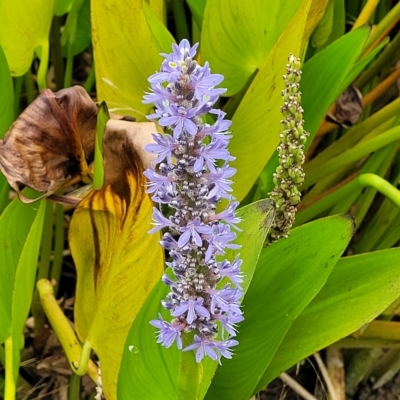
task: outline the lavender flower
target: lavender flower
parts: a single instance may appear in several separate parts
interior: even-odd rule
[[[226,259],[220,260],[216,258],[225,254],[225,249],[236,249],[241,247],[233,243],[237,234],[231,230],[241,221],[235,215],[238,204],[231,194],[231,178],[237,171],[227,164],[234,159],[227,149],[230,137],[228,130],[232,122],[224,119],[225,113],[212,107],[225,90],[214,87],[223,81],[223,75],[211,74],[208,62],[201,68],[194,59],[197,45],[191,47],[187,40],[182,40],[179,45],[174,44],[172,54],[162,54],[165,58],[160,71],[150,77],[151,92],[144,95],[144,103],[155,103],[155,113],[147,118],[156,120],[170,132],[163,135],[156,133],[152,135],[156,143],[147,146],[146,150],[157,155],[156,163],[144,173],[149,180],[147,192],[152,194],[152,199],[158,203],[167,204],[172,211],[172,215],[166,217],[155,207],[153,213],[154,227],[151,233],[167,228],[160,243],[170,254],[172,261],[166,264],[172,268],[175,278],[164,275],[163,282],[170,287],[170,292],[162,304],[171,314],[171,323],[161,318],[149,322],[158,329],[157,342],[168,348],[175,342],[178,348],[182,348],[182,335],[193,338],[193,343],[185,347],[183,351],[196,350],[196,361],[200,363],[205,356],[220,362],[222,357],[232,358],[232,347],[239,343],[232,338],[236,335],[236,324],[243,320],[240,304],[243,293],[242,288],[243,276],[240,270],[242,261],[237,257],[231,262]],[[216,212],[217,205],[223,197],[229,203],[224,211]],[[211,124],[206,123],[204,116],[208,113],[214,116],[215,122]],[[224,278],[224,286],[218,285]]]

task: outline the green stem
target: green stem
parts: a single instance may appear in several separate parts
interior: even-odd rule
[[[364,48],[369,49],[389,26],[397,19],[400,13],[400,3],[397,3],[387,14],[380,22],[375,28],[368,39],[367,40]]]
[[[380,339],[366,338],[362,338],[362,337],[358,339],[350,337],[345,338],[340,340],[333,345],[336,347],[353,349],[360,348],[383,348],[381,347],[390,348],[400,348],[400,341],[384,341]]]
[[[92,89],[95,82],[95,72],[94,61],[93,63],[87,79],[84,85],[85,90],[86,90],[89,94]]]
[[[392,159],[388,156],[395,150],[396,146],[389,145],[374,153],[367,161],[360,171],[360,174],[369,173],[375,173],[380,176],[384,176],[389,166],[388,164],[386,168],[387,159],[389,158],[389,163]],[[351,196],[336,204],[330,212],[331,215],[347,212],[350,208],[357,200],[361,192],[361,188],[360,191],[358,191]],[[355,219],[359,222],[358,218]]]
[[[197,399],[198,391],[203,374],[203,368],[202,363],[197,363],[195,359],[195,355],[192,351],[182,352],[181,350],[180,355],[177,386],[177,400],[193,400]],[[191,343],[187,335],[184,335],[183,340],[183,347],[185,347]]]
[[[348,130],[347,133],[325,150],[320,153],[309,162],[305,164],[304,169],[307,177],[308,170],[317,169],[328,160],[342,153],[353,146],[373,130],[377,128],[376,134],[380,134],[383,130],[378,126],[382,125],[388,128],[393,125],[391,121],[389,125],[388,119],[389,120],[400,113],[400,97],[399,97],[371,116],[359,124]]]
[[[3,346],[4,345],[0,345],[0,364],[1,366],[5,366],[5,350]]]
[[[339,168],[346,166],[375,151],[391,143],[400,140],[400,126],[396,126],[382,134],[356,146],[331,159],[317,169],[308,170],[306,173],[306,181],[302,188],[302,190],[309,187],[326,176],[334,172]]]
[[[58,204],[57,203],[55,213],[55,225],[54,246],[53,259],[51,271],[51,278],[55,280],[56,285],[53,292],[57,293],[60,280],[63,259],[64,241],[65,240],[64,233],[64,210],[62,205]]]
[[[24,83],[26,94],[26,96],[28,104],[32,103],[34,99],[34,90],[31,72],[29,69],[26,74],[24,76]]]
[[[387,171],[389,170],[395,156],[397,148],[397,144],[391,144],[377,151],[374,155],[379,159],[379,158],[383,159],[381,164],[378,169],[368,171],[364,170],[361,172],[372,172],[379,176],[385,176]],[[367,213],[371,206],[376,194],[376,189],[372,188],[367,188],[357,201],[356,208],[354,214],[357,223],[359,227],[367,214]]]
[[[8,183],[4,175],[1,175],[0,178],[0,215],[4,210],[9,202],[9,198],[10,188]]]
[[[60,39],[61,17],[54,16],[51,28],[50,37],[50,42],[51,58],[54,69],[54,73],[56,86],[56,89],[59,90],[63,88],[64,66],[64,62],[62,57]]]
[[[69,42],[68,43],[68,48],[66,65],[64,79],[64,87],[67,87],[71,86],[72,77],[73,63],[73,43]]]
[[[47,279],[49,276],[50,259],[52,242],[53,232],[52,209],[53,204],[49,201],[47,201],[44,221],[43,228],[41,248],[39,269],[38,272],[38,279]]]
[[[358,88],[362,88],[377,75],[382,69],[386,68],[391,65],[394,61],[399,59],[400,47],[400,32],[398,32],[394,38],[379,55],[375,61],[363,72],[360,75],[354,83]]]
[[[81,377],[77,375],[73,374],[72,374],[69,380],[68,396],[68,400],[78,400],[82,397],[80,395],[81,387]]]
[[[93,189],[98,190],[103,186],[104,180],[104,175],[103,152],[103,137],[105,132],[107,121],[110,119],[107,104],[103,101],[100,105],[97,118],[96,134],[95,143],[94,168],[93,185]]]
[[[397,206],[400,207],[400,191],[386,180],[377,175],[369,173],[359,175],[359,176],[334,192],[326,196],[300,212],[296,216],[296,226],[300,225],[308,221],[334,206],[336,204],[356,192],[365,187],[370,187],[374,188],[387,197]]]
[[[44,90],[47,86],[47,74],[49,59],[49,41],[47,40],[42,43],[41,50],[41,56],[38,73],[37,76],[37,82],[39,87],[39,91],[40,91]]]
[[[20,107],[21,95],[22,87],[25,76],[19,76],[14,79],[14,115],[15,119],[18,117],[20,109],[18,108]]]
[[[77,375],[81,376],[85,374],[87,371],[91,353],[92,348],[90,342],[86,340],[84,344],[83,344],[81,356],[79,361],[79,365],[75,366],[76,370],[74,371]]]
[[[189,39],[189,31],[187,23],[187,19],[185,13],[184,5],[184,1],[182,0],[173,0],[171,3],[172,11],[176,28],[176,34],[178,41],[179,41],[185,38]]]
[[[60,308],[55,298],[51,283],[47,279],[42,279],[37,282],[37,287],[42,305],[44,311],[54,331],[62,346],[73,371],[79,371],[86,370],[91,379],[97,384],[98,376],[97,367],[91,359],[87,356],[90,355],[90,344],[86,342],[83,350],[68,320]],[[82,355],[84,351],[86,355]]]
[[[16,394],[16,384],[14,378],[14,374],[13,357],[14,359],[13,350],[13,339],[12,335],[6,339],[4,344],[5,348],[5,385],[4,400],[15,400]]]
[[[385,233],[385,234],[376,244],[373,249],[375,250],[379,250],[389,248],[395,245],[400,239],[400,226],[398,220],[394,219],[390,225]],[[398,216],[398,214],[395,215]]]

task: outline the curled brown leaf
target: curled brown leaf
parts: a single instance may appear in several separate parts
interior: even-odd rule
[[[0,141],[0,168],[11,186],[18,194],[22,201],[31,201],[20,194],[19,184],[25,185],[44,193],[47,197],[64,186],[70,180],[73,173],[78,172],[83,180],[87,182],[91,179],[87,162],[93,155],[95,139],[95,131],[97,115],[97,106],[82,87],[75,86],[54,93],[48,89],[44,90],[34,102],[30,104],[12,125],[2,141]]]

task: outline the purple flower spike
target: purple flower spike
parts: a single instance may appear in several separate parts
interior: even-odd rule
[[[164,58],[160,71],[150,76],[149,80],[151,88],[144,96],[144,103],[155,103],[155,112],[147,117],[158,121],[159,125],[165,127],[167,134],[153,133],[154,143],[147,145],[146,150],[157,155],[154,165],[144,173],[148,180],[147,191],[155,202],[167,205],[172,211],[166,217],[157,207],[153,208],[153,233],[165,229],[160,245],[170,254],[167,264],[172,270],[176,278],[164,275],[162,280],[171,290],[161,305],[171,313],[171,323],[160,318],[149,322],[158,329],[157,342],[168,348],[174,343],[182,350],[182,336],[192,332],[194,343],[188,345],[183,351],[196,350],[196,362],[201,362],[206,356],[221,363],[221,357],[232,358],[232,347],[239,343],[232,338],[236,336],[236,325],[244,319],[239,302],[243,296],[242,286],[244,277],[240,270],[242,262],[237,256],[232,262],[226,259],[218,259],[225,255],[227,249],[239,249],[239,245],[235,244],[236,233],[231,231],[241,220],[235,215],[238,204],[232,196],[231,178],[237,171],[228,165],[233,159],[228,150],[231,121],[225,119],[225,112],[212,108],[225,89],[217,88],[224,76],[212,73],[207,62],[202,68],[194,59],[198,45],[191,46],[187,40],[183,40],[178,44],[174,44],[172,54],[161,54]],[[226,209],[216,212],[217,206],[221,199],[227,199],[229,203]],[[210,114],[213,123],[206,123],[205,114]]]

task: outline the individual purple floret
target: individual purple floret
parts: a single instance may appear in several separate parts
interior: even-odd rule
[[[154,206],[152,234],[162,229],[167,229],[159,243],[168,251],[172,261],[166,264],[172,268],[175,278],[164,274],[163,281],[171,290],[162,304],[171,314],[171,323],[161,318],[149,322],[158,329],[157,342],[168,348],[174,343],[181,349],[183,335],[193,338],[193,343],[185,347],[183,351],[196,350],[196,361],[200,363],[205,356],[220,362],[221,357],[232,358],[232,347],[239,343],[232,338],[237,335],[236,325],[244,319],[239,305],[243,294],[243,275],[240,270],[242,262],[237,256],[232,262],[226,259],[216,259],[226,254],[226,249],[236,249],[241,247],[232,242],[236,239],[236,224],[241,221],[236,215],[237,203],[231,194],[231,178],[237,171],[228,165],[233,159],[228,150],[230,121],[224,119],[225,113],[212,107],[226,89],[214,88],[224,80],[222,75],[211,73],[208,62],[202,67],[193,59],[196,53],[197,44],[191,47],[187,40],[182,40],[179,45],[174,44],[172,54],[161,54],[165,58],[160,71],[149,78],[151,89],[144,97],[144,103],[155,103],[155,112],[147,118],[155,120],[169,132],[164,135],[153,133],[154,143],[147,146],[146,150],[157,155],[155,164],[143,174],[149,179],[147,191],[155,202],[167,205],[173,211],[166,216]],[[215,211],[221,199],[226,199],[228,204],[225,210]],[[210,114],[214,122],[206,123],[205,114]]]

